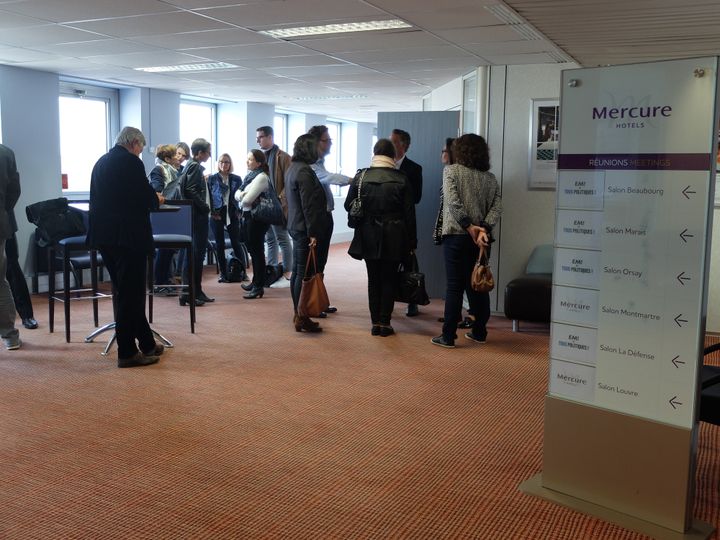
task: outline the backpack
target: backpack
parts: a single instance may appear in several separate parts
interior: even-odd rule
[[[228,282],[242,282],[247,277],[246,273],[245,268],[241,260],[234,256],[233,256],[228,259],[227,265],[226,278]]]

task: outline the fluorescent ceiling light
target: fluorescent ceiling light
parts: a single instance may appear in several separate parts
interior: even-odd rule
[[[404,21],[396,19],[388,20],[333,24],[314,26],[287,28],[281,28],[261,31],[258,33],[281,39],[285,39],[297,37],[341,33],[369,31],[406,28],[411,28],[412,26]]]
[[[135,70],[154,73],[165,72],[184,72],[207,71],[227,69],[237,68],[239,66],[223,62],[211,62],[207,63],[202,63],[178,65],[143,67],[135,68]]]
[[[331,100],[346,100],[367,99],[368,97],[367,95],[357,94],[351,95],[338,95],[316,96],[305,96],[295,97],[294,99],[298,101],[308,101]]]

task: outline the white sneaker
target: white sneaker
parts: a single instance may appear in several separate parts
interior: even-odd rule
[[[270,285],[270,288],[276,289],[289,288],[290,286],[290,280],[286,278],[282,277],[281,278],[277,280],[277,281]]]

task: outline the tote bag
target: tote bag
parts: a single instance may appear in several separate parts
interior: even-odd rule
[[[298,315],[306,317],[319,317],[330,305],[329,300],[323,279],[323,274],[317,271],[316,252],[316,247],[312,246],[310,249],[305,269],[305,275],[303,279],[300,296],[298,304]],[[310,276],[310,270],[311,262],[313,272]]]

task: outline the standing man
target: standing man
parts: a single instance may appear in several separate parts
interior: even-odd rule
[[[396,154],[395,158],[396,168],[405,173],[408,179],[408,182],[412,190],[415,204],[416,205],[420,202],[422,195],[422,167],[415,162],[409,159],[406,155],[411,143],[411,138],[409,133],[400,129],[394,129],[390,137],[390,139],[394,146]],[[408,304],[406,315],[409,317],[417,316],[419,313],[417,304]]]
[[[163,344],[156,344],[145,314],[147,257],[154,251],[152,232],[149,213],[165,201],[163,195],[155,192],[148,182],[140,156],[146,143],[144,135],[137,128],[124,127],[118,136],[114,147],[96,162],[91,175],[89,225],[87,240],[90,246],[99,250],[112,280],[118,352],[118,368],[145,366],[156,363],[164,350]]]
[[[274,187],[282,206],[286,219],[288,214],[287,200],[285,192],[285,174],[291,163],[291,156],[280,149],[274,142],[274,129],[269,126],[263,126],[256,129],[256,140],[261,150],[265,153],[269,169],[269,177]],[[286,227],[281,225],[271,225],[266,235],[266,241],[268,248],[267,267],[274,270],[275,276],[266,286],[268,286],[280,277],[284,277],[289,282],[292,269],[292,244]],[[282,275],[279,271],[278,246],[282,253]]]
[[[311,127],[308,133],[318,139],[318,160],[311,166],[321,183],[327,199],[327,222],[326,230],[317,238],[317,270],[323,274],[328,258],[330,243],[334,227],[332,213],[334,209],[334,196],[330,185],[348,185],[352,179],[341,174],[327,172],[324,163],[324,158],[330,154],[332,143],[327,126],[323,125]],[[338,309],[334,306],[328,306],[326,313],[335,313]]]
[[[6,277],[7,259],[5,253],[5,242],[13,236],[13,230],[11,225],[10,216],[20,195],[20,189],[19,176],[13,151],[0,143],[0,335],[7,350],[15,350],[20,348],[21,342],[18,331],[15,327],[15,307],[10,287]]]
[[[190,148],[192,157],[187,161],[182,174],[181,189],[183,198],[192,201],[193,215],[193,229],[192,233],[193,245],[194,281],[196,305],[200,306],[210,302],[214,302],[214,298],[208,297],[202,289],[203,263],[208,243],[210,200],[202,163],[206,162],[211,156],[211,143],[201,137],[193,141]],[[189,273],[189,266],[185,265],[183,272],[184,282],[190,286],[188,281]],[[190,298],[185,292],[180,298],[180,305],[186,305]]]
[[[14,210],[9,210],[9,218],[12,232],[12,236],[7,239],[5,246],[5,253],[7,260],[6,277],[11,289],[13,298],[17,312],[21,319],[24,327],[28,329],[38,329],[38,323],[34,318],[33,307],[25,276],[19,263],[19,253],[17,240],[15,232],[18,230],[16,219],[14,214]]]

